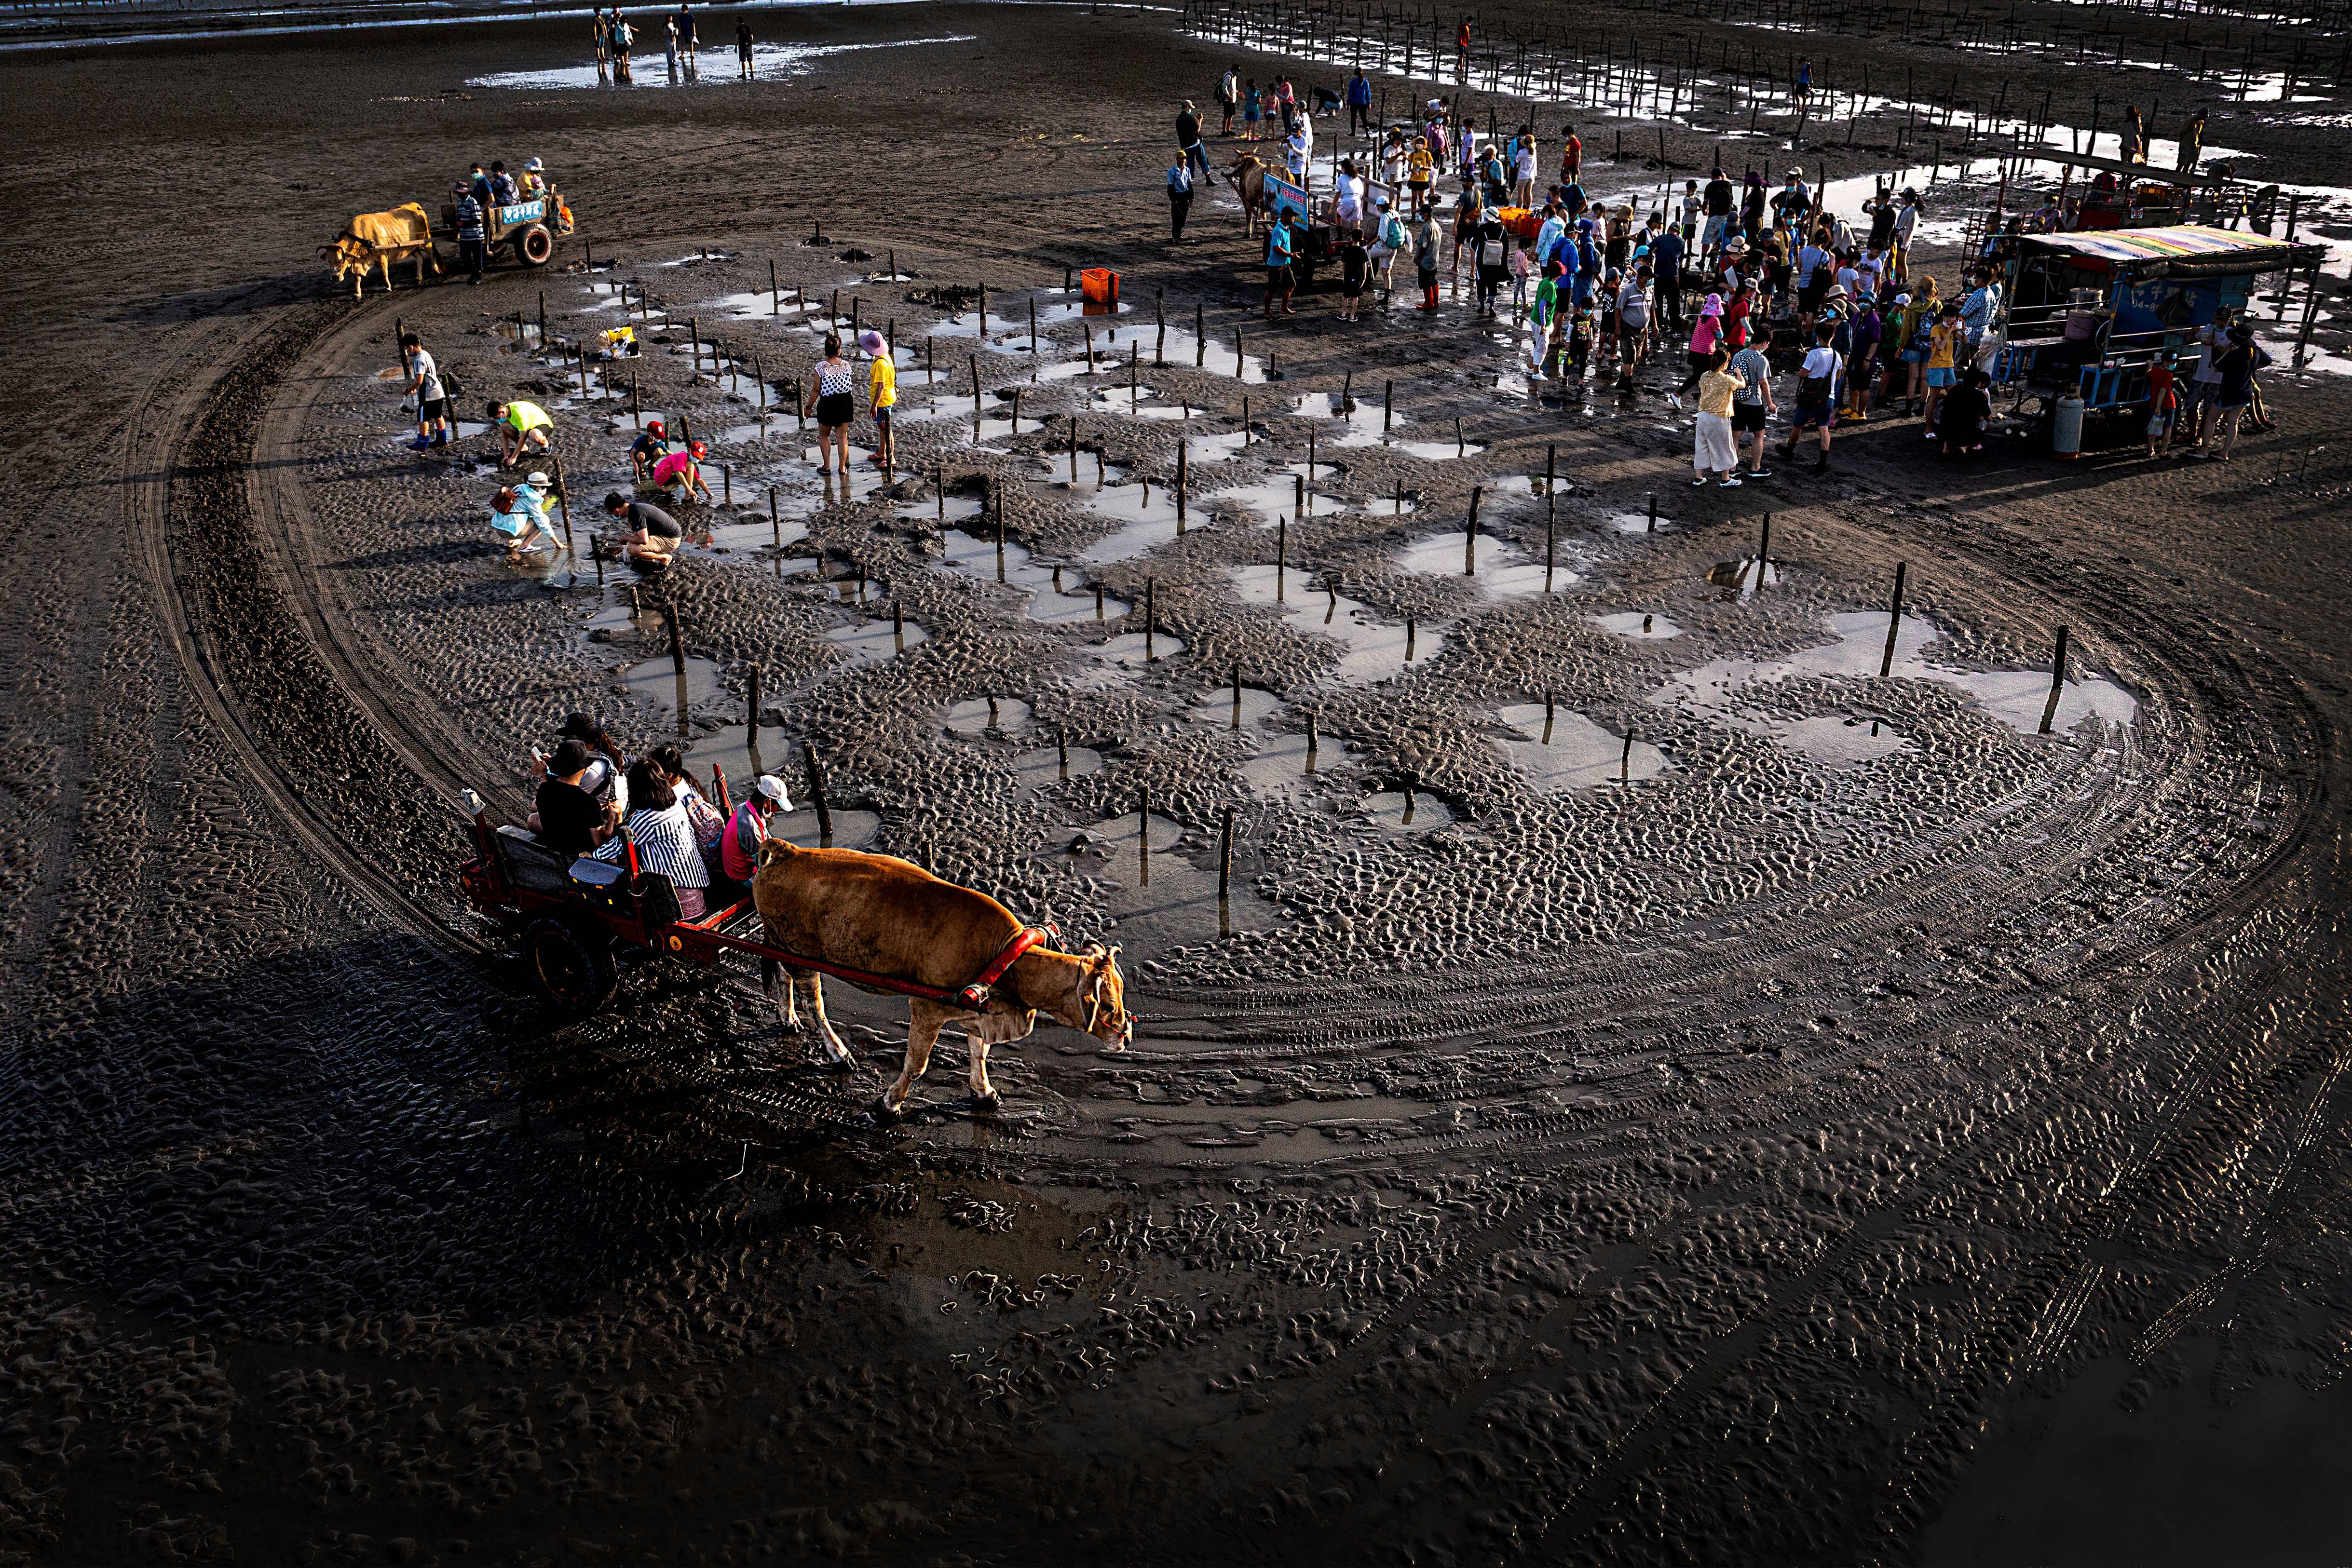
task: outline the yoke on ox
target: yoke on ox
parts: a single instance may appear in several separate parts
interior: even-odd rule
[[[985,1071],[989,1046],[1027,1038],[1038,1012],[1121,1051],[1132,1038],[1133,1017],[1125,1009],[1117,948],[1093,945],[1083,955],[1059,952],[1044,946],[1045,932],[1025,926],[995,899],[946,882],[901,859],[845,850],[803,849],[778,840],[768,842],[753,881],[753,894],[767,947],[906,985],[910,1011],[907,1053],[900,1075],[881,1097],[880,1109],[894,1117],[900,1113],[943,1028],[961,1024],[970,1048],[971,1090],[976,1107],[994,1108],[1000,1098]],[[799,1028],[796,994],[803,990],[832,1064],[846,1069],[852,1059],[824,1015],[820,975],[765,957],[762,977],[787,1025]]]
[[[411,203],[387,212],[355,215],[348,231],[320,254],[334,261],[336,282],[354,274],[354,297],[363,296],[364,277],[372,268],[381,267],[387,293],[393,289],[391,268],[394,260],[415,260],[418,287],[423,286],[428,263],[436,276],[440,271],[428,218],[421,204]]]

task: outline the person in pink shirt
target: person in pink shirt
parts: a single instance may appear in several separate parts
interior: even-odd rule
[[[652,472],[653,484],[658,487],[679,486],[679,497],[683,500],[698,499],[706,505],[711,500],[707,486],[701,476],[697,460],[707,455],[707,445],[696,440],[684,451],[671,453],[656,461]]]
[[[1709,368],[1723,331],[1724,301],[1719,294],[1709,294],[1704,302],[1688,343],[1689,374],[1677,393],[1691,392]]]

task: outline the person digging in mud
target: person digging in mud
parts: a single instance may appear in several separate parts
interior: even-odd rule
[[[699,441],[693,441],[683,450],[667,454],[656,461],[652,469],[652,485],[672,494],[673,498],[683,503],[699,502],[706,507],[711,503],[711,497],[699,467],[699,460],[707,455],[707,445]]]
[[[665,423],[659,420],[649,421],[632,444],[629,452],[634,482],[641,486],[651,483],[655,465],[670,453]]]
[[[489,421],[500,429],[502,446],[500,467],[517,466],[528,453],[550,451],[551,441],[551,419],[539,404],[524,401],[488,403]]]
[[[502,486],[493,497],[491,527],[505,538],[508,556],[511,560],[540,549],[552,549],[554,542],[545,512],[544,486],[548,476],[535,470],[522,485]]]
[[[621,543],[622,558],[636,569],[656,572],[667,570],[683,539],[683,528],[668,512],[649,504],[632,501],[617,492],[611,492],[604,499],[605,513],[625,526]]]

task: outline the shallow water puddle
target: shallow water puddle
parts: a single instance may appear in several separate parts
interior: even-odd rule
[[[1029,596],[1024,612],[1029,620],[1049,624],[1115,621],[1129,612],[1129,601],[1101,591],[1071,569],[1037,565],[1026,546],[1007,538],[1001,549],[994,539],[953,528],[943,535],[943,565],[981,579],[1024,590]]]
[[[1392,831],[1428,831],[1449,826],[1457,820],[1454,811],[1443,800],[1421,791],[1386,790],[1369,794],[1359,802],[1355,814],[1381,829]]]
[[[874,465],[870,450],[850,445],[846,478],[839,470],[829,474],[819,471],[817,475],[824,486],[827,505],[865,500],[877,491],[896,483],[899,476]],[[812,445],[803,448],[802,457],[812,470],[818,470],[820,449]],[[834,455],[829,452],[824,455],[828,462]]]
[[[944,726],[951,735],[976,737],[991,732],[1008,733],[1030,727],[1033,713],[1031,704],[1021,698],[1001,696],[965,699],[950,706]]]
[[[855,809],[832,808],[829,813],[833,830],[830,835],[824,834],[814,809],[796,801],[797,810],[771,821],[770,833],[802,848],[859,849],[874,840],[881,821],[877,812]]]
[[[1425,662],[1442,653],[1446,643],[1441,628],[1423,625],[1412,627],[1374,619],[1369,607],[1312,581],[1307,571],[1282,571],[1273,564],[1229,567],[1237,594],[1244,603],[1276,605],[1286,612],[1290,629],[1334,639],[1343,645],[1339,665],[1328,678],[1338,684],[1359,685],[1382,681],[1403,671],[1409,664]]]
[[[1559,564],[1548,572],[1542,562],[1531,559],[1516,543],[1489,535],[1478,536],[1474,549],[1465,557],[1466,530],[1455,530],[1414,540],[1391,553],[1391,559],[1401,570],[1423,575],[1448,575],[1470,580],[1486,598],[1502,598],[1541,594],[1580,580],[1576,573]]]
[[[1192,367],[1222,378],[1234,378],[1237,364],[1232,332],[1211,336],[1204,348],[1191,329],[1169,326],[1164,357],[1170,366]],[[1245,337],[1238,380],[1244,384],[1263,384],[1266,379],[1262,357],[1247,352]]]
[[[1727,722],[1742,717],[1746,695],[1775,682],[1792,678],[1866,679],[1875,676],[1883,653],[1888,616],[1885,612],[1853,612],[1830,616],[1827,628],[1836,640],[1778,661],[1721,659],[1677,674],[1648,700],[1657,706],[1678,706]],[[1965,671],[1930,664],[1920,652],[1943,634],[1935,622],[1906,614],[1898,632],[1891,677],[1934,681],[1963,688],[1993,716],[2021,733],[2037,732],[2052,681],[2048,671]],[[2070,732],[2085,718],[2132,723],[2138,705],[2130,693],[2098,675],[2070,681],[2063,689],[2053,726],[2055,732]],[[1794,746],[1807,739],[1842,751],[1860,744],[1848,737],[1832,737],[1823,726],[1797,732],[1794,721],[1763,718],[1749,713],[1747,720]]]
[[[1185,438],[1188,464],[1196,465],[1201,464],[1229,461],[1237,455],[1248,441],[1247,432],[1236,431],[1220,434],[1192,434]]]
[[[1085,651],[1098,667],[1079,677],[1079,684],[1095,689],[1139,674],[1155,664],[1162,664],[1185,651],[1184,642],[1162,631],[1148,635],[1140,631],[1120,634],[1100,644],[1089,644]]]
[[[1188,720],[1224,731],[1260,727],[1268,720],[1288,712],[1288,706],[1269,692],[1245,685],[1241,688],[1237,719],[1232,687],[1223,687],[1187,713]]]
[[[861,620],[824,632],[824,640],[842,659],[829,674],[839,674],[883,661],[928,640],[928,631],[912,620],[904,622],[903,633],[888,620]]]
[[[1617,532],[1627,534],[1640,534],[1655,530],[1664,530],[1674,526],[1672,518],[1661,514],[1654,515],[1647,510],[1612,513],[1607,521]]]
[[[1612,732],[1581,713],[1556,706],[1548,716],[1545,704],[1529,703],[1503,707],[1497,716],[1521,737],[1502,743],[1514,767],[1538,790],[1550,792],[1650,779],[1670,768],[1670,763],[1657,747],[1634,737],[1629,749],[1626,737]]]
[[[1389,423],[1377,401],[1370,403],[1344,391],[1309,392],[1294,399],[1290,412],[1295,417],[1341,422],[1346,431],[1333,444],[1355,448],[1380,443]],[[1393,423],[1405,423],[1400,415]]]
[[[1032,792],[1069,779],[1087,776],[1099,771],[1103,764],[1099,751],[1081,746],[1067,747],[1066,765],[1062,747],[1053,747],[1022,752],[1013,760],[1016,781],[1022,789]]]
[[[1068,838],[1047,852],[1066,854],[1089,870],[1129,886],[1156,875],[1165,875],[1179,864],[1178,847],[1186,831],[1180,823],[1153,812],[1147,820],[1141,812],[1129,811],[1118,817],[1100,821],[1070,833]]]
[[[1432,441],[1391,441],[1385,444],[1392,450],[1426,461],[1445,461],[1481,455],[1486,449],[1483,444],[1472,442]],[[1339,444],[1349,444],[1344,441]]]
[[[1080,560],[1102,565],[1133,559],[1176,537],[1177,508],[1171,490],[1145,481],[1133,485],[1113,485],[1101,487],[1085,497],[1083,504],[1088,510],[1121,522],[1120,528],[1080,551]]]
[[[754,44],[753,74],[763,79],[807,75],[826,57],[850,52],[972,42],[975,35],[954,35],[841,45],[786,44]],[[713,88],[738,83],[734,51],[713,47],[701,49],[697,71],[671,78],[657,50],[647,47],[633,57],[632,81],[614,85],[615,90]],[[592,89],[606,85],[603,69],[593,62],[573,67],[495,72],[466,80],[468,87],[497,89]]]
[[[1664,640],[1679,636],[1682,629],[1668,618],[1653,612],[1625,612],[1589,618],[1602,630],[1616,635],[1641,640]]]
[[[1350,510],[1350,504],[1343,498],[1311,490],[1301,493],[1305,465],[1292,464],[1277,471],[1291,477],[1270,477],[1253,484],[1230,486],[1209,493],[1205,502],[1227,502],[1248,515],[1253,526],[1264,528],[1283,521],[1299,521],[1301,517],[1333,516]]]
[[[1253,794],[1262,799],[1297,800],[1314,791],[1325,759],[1317,752],[1310,752],[1305,732],[1276,732],[1265,736],[1241,767],[1243,779]]]

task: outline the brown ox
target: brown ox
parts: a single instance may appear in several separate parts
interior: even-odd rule
[[[1266,181],[1271,177],[1278,177],[1280,171],[1261,160],[1255,152],[1242,152],[1229,169],[1228,177],[1243,205],[1247,231],[1254,234],[1261,214],[1268,209]]]
[[[393,289],[391,267],[394,261],[415,259],[419,287],[423,286],[428,262],[436,275],[440,271],[426,214],[421,204],[411,203],[387,212],[358,214],[346,233],[320,253],[334,261],[336,282],[354,274],[354,296],[363,295],[364,277],[371,268],[381,266],[387,293]]]
[[[898,858],[835,849],[805,850],[774,839],[765,846],[752,887],[769,945],[849,968],[955,992],[975,980],[1024,929],[1023,924],[992,897],[946,882]],[[985,1072],[988,1047],[1028,1037],[1039,1012],[1120,1051],[1132,1035],[1115,948],[1092,946],[1082,955],[1034,947],[1017,958],[996,984],[983,1009],[910,996],[909,1032],[902,1073],[883,1093],[879,1108],[887,1115],[900,1114],[943,1027],[961,1023],[971,1051],[971,1090],[976,1107],[992,1110],[1000,1099]],[[848,1066],[850,1055],[825,1017],[819,975],[793,968],[781,988],[772,961],[765,979],[789,1026],[799,1028],[795,994],[803,987],[827,1052],[835,1066]]]

